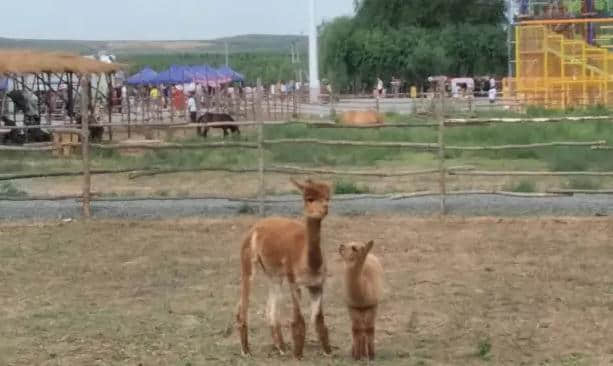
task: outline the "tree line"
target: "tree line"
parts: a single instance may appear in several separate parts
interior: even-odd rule
[[[369,91],[378,76],[388,81],[393,77],[399,78],[411,85],[424,86],[428,76],[441,74],[455,76],[504,75],[507,67],[506,27],[503,0],[360,0],[355,3],[357,14],[353,17],[341,17],[323,25],[320,30],[321,45],[322,72],[340,91],[347,92]]]

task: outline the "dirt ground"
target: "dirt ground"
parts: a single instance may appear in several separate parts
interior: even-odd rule
[[[310,327],[307,331],[308,342],[303,363],[272,353],[270,334],[264,317],[267,289],[265,278],[257,275],[251,305],[250,338],[256,358],[245,360],[240,355],[238,337],[231,327],[238,293],[238,256],[240,240],[255,218],[139,222],[105,221],[62,223],[4,223],[0,227],[0,365],[349,365],[350,331],[347,312],[343,305],[341,280],[342,266],[335,248],[344,241],[375,239],[375,253],[382,259],[386,272],[386,290],[377,325],[377,365],[607,365],[613,363],[613,323],[613,278],[611,274],[613,223],[610,219],[497,219],[362,217],[329,217],[324,224],[323,243],[330,274],[326,287],[325,311],[335,351],[333,357],[323,357]],[[289,339],[289,296],[284,297],[285,339]]]

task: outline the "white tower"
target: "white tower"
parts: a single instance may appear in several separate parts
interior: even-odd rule
[[[318,103],[320,91],[319,70],[318,47],[316,20],[316,15],[315,0],[310,0],[310,13],[309,36],[309,74],[310,96],[310,103]]]

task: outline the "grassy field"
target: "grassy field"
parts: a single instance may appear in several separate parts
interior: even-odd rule
[[[289,144],[272,146],[266,153],[267,164],[346,169],[418,170],[436,168],[438,163],[436,151],[424,151],[393,148],[359,148]],[[484,152],[464,152],[448,151],[447,166],[469,165],[479,169],[492,170],[609,171],[613,171],[613,161],[608,150],[591,150],[585,147],[554,147],[542,149]],[[602,122],[497,125],[474,127],[455,127],[446,129],[446,145],[474,145],[524,144],[555,141],[613,141],[613,124],[609,121]],[[254,195],[257,191],[257,176],[247,174],[237,183],[234,176],[223,173],[187,173],[178,176],[130,179],[126,176],[102,176],[93,178],[98,192],[107,195],[142,195],[219,194]],[[168,150],[128,156],[115,152],[103,151],[93,152],[93,169],[152,169],[192,169],[203,167],[253,168],[257,166],[257,155],[251,150]],[[325,129],[296,125],[267,127],[265,131],[266,139],[301,138],[417,142],[437,142],[437,130],[430,128],[416,128],[369,130]],[[613,187],[613,180],[592,178],[526,178],[450,177],[449,184],[452,189],[502,189],[520,192],[540,191],[549,188],[599,189]],[[436,176],[386,179],[345,177],[335,179],[341,188],[337,193],[364,192],[388,193],[431,189],[436,186]],[[82,166],[77,156],[71,159],[56,159],[47,154],[3,153],[0,165],[2,173],[22,173],[48,171],[78,171]],[[44,194],[49,192],[74,193],[79,191],[79,178],[13,181],[5,190],[30,194]],[[266,181],[270,194],[287,193],[289,188],[284,177],[271,174]],[[255,132],[251,129],[244,129],[240,141],[256,141]],[[186,135],[174,139],[179,142],[202,142],[190,132]],[[533,110],[530,116],[549,115],[556,112]],[[217,130],[210,141],[221,140]],[[413,118],[411,122],[422,123],[430,120]],[[407,119],[392,114],[389,119]],[[515,116],[506,112],[504,116]]]
[[[555,141],[587,141],[606,140],[613,144],[613,123],[608,121],[597,122],[536,124],[518,124],[447,128],[445,134],[446,145],[481,145],[524,144]],[[404,166],[434,166],[437,152],[389,148],[363,148],[288,144],[270,148],[266,158],[270,163],[287,164],[302,164],[308,166],[338,166],[373,167],[400,164]],[[527,168],[536,165],[556,171],[565,170],[613,170],[613,163],[607,151],[592,151],[586,147],[574,148],[563,147],[530,151],[520,150],[493,152],[448,152],[447,157],[451,164],[460,163],[478,164],[484,167],[497,166],[500,161],[517,161]],[[154,167],[243,166],[253,166],[256,161],[255,155],[250,151],[235,150],[173,151],[167,150],[136,157],[128,157],[109,151],[94,153],[92,157],[95,167],[101,168],[120,167]],[[409,128],[370,130],[356,130],[313,128],[302,125],[266,126],[265,139],[310,138],[341,140],[404,142],[437,142],[437,130],[433,128]],[[78,159],[67,160],[51,159],[48,154],[3,153],[0,168],[3,172],[52,170],[76,167],[80,164]],[[247,129],[239,140],[255,141],[256,137],[254,131]],[[196,137],[176,139],[180,142],[197,142],[202,140]],[[417,123],[432,122],[430,119],[410,119]],[[212,140],[221,140],[214,130]]]
[[[232,329],[232,318],[238,295],[239,241],[255,218],[140,222],[98,221],[87,224],[25,223],[0,224],[0,365],[286,365],[349,365],[350,327],[342,300],[341,267],[336,247],[345,241],[376,239],[375,251],[385,266],[385,296],[381,305],[376,334],[379,365],[604,365],[613,361],[613,330],[608,321],[613,305],[613,282],[610,275],[612,223],[605,219],[454,219],[447,221],[393,217],[330,217],[324,225],[324,249],[330,273],[326,286],[325,310],[334,348],[334,357],[323,357],[309,326],[305,359],[301,364],[272,353],[270,334],[264,316],[267,289],[265,279],[257,275],[252,298],[250,338],[256,358],[249,360],[241,359],[237,335]],[[284,332],[289,340],[290,298],[283,297]]]

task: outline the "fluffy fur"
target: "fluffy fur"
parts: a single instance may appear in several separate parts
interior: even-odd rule
[[[369,111],[350,111],[346,112],[341,115],[341,123],[345,125],[352,125],[356,126],[365,125],[369,125],[384,124],[383,117],[375,111]]]
[[[371,241],[367,243],[351,243],[339,246],[339,252],[344,261],[345,269],[345,288],[346,302],[352,323],[352,355],[356,361],[366,357],[373,361],[375,355],[374,341],[375,337],[375,322],[378,305],[382,295],[383,269],[377,257],[370,253],[375,242]]]
[[[327,184],[313,182],[309,180],[302,184],[292,180],[293,184],[302,192],[304,200],[304,221],[299,221],[282,218],[269,218],[255,224],[244,239],[241,249],[241,290],[236,319],[240,337],[242,353],[246,355],[250,353],[248,342],[248,312],[250,288],[255,269],[259,268],[270,281],[270,292],[267,305],[267,314],[271,329],[274,347],[283,354],[285,350],[279,314],[279,303],[283,281],[287,280],[290,288],[293,307],[293,320],[291,326],[295,358],[301,358],[303,354],[306,326],[300,307],[300,286],[308,288],[312,301],[312,320],[325,353],[331,353],[327,327],[325,326],[322,305],[323,287],[326,276],[326,265],[320,245],[322,220],[327,216],[331,190]]]

